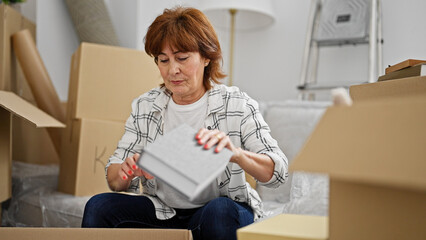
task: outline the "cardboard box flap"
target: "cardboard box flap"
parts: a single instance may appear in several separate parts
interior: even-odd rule
[[[303,148],[290,167],[291,170],[319,172],[327,173],[337,179],[370,183],[421,190],[426,190],[426,163],[425,159],[426,155],[426,97],[421,95],[416,97],[396,98],[383,101],[362,102],[349,107],[330,107],[325,113]]]
[[[281,214],[236,230],[237,234],[239,240],[252,240],[257,239],[267,240],[278,239],[319,240],[324,240],[328,239],[328,217],[290,214]]]
[[[52,117],[31,104],[21,98],[15,94],[11,92],[4,91],[0,91],[0,106],[1,106],[12,113],[17,115],[33,123],[38,127],[65,127],[65,125]]]
[[[416,77],[404,78],[379,82],[365,84],[355,85],[351,86],[349,90],[352,98],[354,102],[362,101],[366,101],[383,98],[387,98],[407,96],[420,95],[426,95],[426,76],[423,77]]]
[[[50,239],[73,240],[77,239],[82,240],[114,240],[118,239],[135,240],[149,240],[153,239],[164,240],[193,240],[191,231],[182,229],[135,229],[123,228],[119,229],[105,228],[44,228],[22,227],[0,227],[0,235],[2,240],[17,239],[21,240],[44,239]]]

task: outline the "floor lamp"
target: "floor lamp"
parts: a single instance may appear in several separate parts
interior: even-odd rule
[[[230,52],[228,85],[233,86],[233,63],[235,30],[253,30],[265,28],[266,26],[271,25],[274,21],[274,15],[271,0],[204,0],[201,8],[208,17],[214,26],[219,28],[230,29]]]

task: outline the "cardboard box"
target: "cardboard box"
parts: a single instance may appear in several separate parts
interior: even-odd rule
[[[426,61],[424,60],[412,59],[408,59],[404,61],[394,65],[390,66],[385,69],[385,73],[388,74],[402,69],[406,68],[422,63],[426,63]]]
[[[72,57],[69,91],[67,109],[67,125],[62,141],[59,181],[59,191],[79,196],[92,195],[102,192],[109,191],[105,177],[104,167],[116,148],[119,140],[123,135],[125,122],[131,113],[131,102],[145,92],[159,85],[161,81],[161,77],[153,59],[144,52],[125,48],[87,43],[82,43]]]
[[[118,122],[89,119],[76,119],[66,125],[71,131],[67,131],[62,141],[62,157],[60,165],[60,170],[58,187],[59,191],[78,196],[85,196],[110,191],[105,176],[105,167],[109,158],[115,150],[120,139],[124,132],[124,122]]]
[[[426,239],[426,231],[424,227],[426,216],[426,163],[425,159],[426,153],[426,91],[418,91],[417,86],[424,84],[424,78],[412,79],[407,79],[368,84],[352,88],[359,92],[351,92],[356,100],[352,107],[332,107],[328,108],[302,150],[289,168],[294,171],[299,170],[327,173],[330,175],[330,191],[329,228],[330,239]]]
[[[11,36],[15,33],[23,29],[29,29],[35,40],[36,32],[36,27],[34,23],[24,17],[14,9],[4,4],[0,4],[0,90],[11,91],[15,93],[24,99],[36,106],[36,104],[30,88],[26,81],[25,77],[12,49]],[[14,146],[12,156],[13,160],[30,163],[49,164],[59,162],[59,156],[53,148],[53,144],[45,128],[34,128],[31,124],[24,120],[19,118],[13,118],[13,144]]]
[[[29,29],[33,36],[35,36],[35,25],[30,21],[24,17],[18,12],[14,9],[4,4],[0,4],[0,90],[11,91],[17,92],[18,81],[14,81],[18,77],[20,81],[25,79],[18,63],[12,52],[11,40],[11,36],[15,33],[23,29]]]
[[[131,102],[137,97],[153,88],[158,86],[162,82],[160,73],[153,59],[144,52],[125,48],[87,43],[82,43],[72,58],[67,111],[67,119],[83,118],[116,121],[124,121],[130,116],[131,110]]]
[[[237,236],[238,240],[303,240],[324,240],[328,239],[328,217],[320,216],[297,215],[289,214],[281,214],[274,217],[250,225],[237,230]]]
[[[36,164],[59,164],[59,155],[55,149],[52,141],[46,129],[42,128],[34,128],[31,123],[19,118],[13,118],[13,144],[14,146],[12,156],[13,160],[27,163]]]
[[[366,84],[354,85],[349,88],[350,95],[354,102],[367,101],[378,99],[386,99],[396,97],[411,96],[418,95],[422,95],[426,94],[426,76],[422,77],[414,77],[398,79],[385,81]]]
[[[61,123],[24,100],[12,92],[0,91],[0,165],[0,203],[11,197],[11,172],[12,150],[12,115],[16,115],[33,123],[37,127],[64,127],[64,124]]]
[[[114,240],[118,239],[135,240],[193,240],[191,231],[187,230],[167,229],[112,229],[81,228],[0,228],[0,235],[2,240],[18,240],[49,239],[74,240],[76,239],[81,240]]]

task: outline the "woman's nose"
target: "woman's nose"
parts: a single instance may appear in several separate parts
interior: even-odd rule
[[[175,74],[179,73],[180,71],[180,66],[177,62],[173,61],[170,64],[169,73],[174,75]]]

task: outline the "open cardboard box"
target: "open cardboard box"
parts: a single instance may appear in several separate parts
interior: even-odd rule
[[[65,127],[65,125],[55,119],[13,93],[5,91],[0,91],[0,203],[11,197],[11,181],[12,147],[12,115],[16,115],[27,120],[28,121],[33,123],[37,128],[54,127]]]
[[[36,25],[10,6],[0,3],[0,90],[13,92],[32,104],[36,106],[36,102],[18,61],[13,52],[12,45],[11,36],[17,32],[24,29],[28,29],[31,33],[34,39],[36,34]],[[12,156],[14,161],[18,161],[35,164],[46,164],[59,163],[59,156],[54,147],[51,139],[45,128],[34,128],[30,122],[20,118],[13,118],[13,143]]]
[[[191,231],[187,230],[169,229],[108,229],[84,228],[0,228],[0,235],[2,240],[29,240],[38,239],[51,240],[55,239],[68,240],[114,240],[118,239],[135,240],[192,240],[192,236]]]
[[[281,214],[270,218],[250,225],[237,230],[237,236],[238,240],[314,240],[324,240],[328,239],[328,217],[322,216],[296,215],[292,214]]]
[[[426,239],[425,221],[426,217],[426,118],[426,89],[419,91],[419,86],[425,86],[426,77],[400,79],[351,87],[351,93],[355,101],[351,107],[331,106],[325,113],[303,148],[289,168],[293,171],[306,171],[328,173],[330,177],[329,238],[334,239]]]

